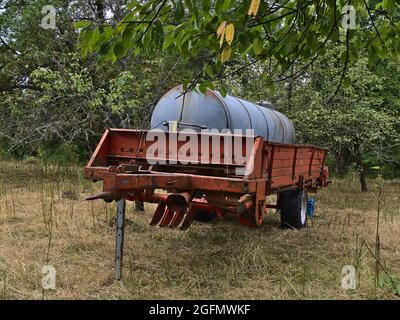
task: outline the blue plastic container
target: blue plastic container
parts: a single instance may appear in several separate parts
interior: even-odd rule
[[[310,197],[307,201],[307,215],[310,217],[314,217],[314,213],[315,209],[316,199],[314,197]]]

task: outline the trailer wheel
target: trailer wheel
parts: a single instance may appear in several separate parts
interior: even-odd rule
[[[307,194],[306,190],[290,190],[279,193],[278,208],[280,209],[281,219],[281,223],[282,227],[289,228],[294,228],[298,229],[306,226],[307,218]]]

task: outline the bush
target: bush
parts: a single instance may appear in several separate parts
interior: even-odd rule
[[[38,150],[38,156],[44,164],[70,165],[83,164],[86,160],[87,154],[85,150],[81,147],[77,145],[65,143],[61,144],[55,143],[49,143]]]

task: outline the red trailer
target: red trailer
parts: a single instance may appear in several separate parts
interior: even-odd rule
[[[84,172],[85,178],[95,181],[103,180],[103,192],[88,198],[88,200],[101,199],[108,201],[119,201],[117,223],[117,278],[120,278],[125,200],[149,202],[158,204],[150,224],[165,227],[178,227],[186,230],[198,215],[217,215],[222,218],[228,214],[234,214],[241,224],[255,227],[261,224],[267,213],[267,208],[275,208],[280,210],[282,225],[295,228],[302,228],[306,223],[307,192],[313,192],[322,187],[326,187],[328,183],[328,170],[324,163],[327,153],[326,149],[310,145],[270,143],[261,137],[250,138],[236,135],[236,139],[242,139],[240,144],[244,151],[249,143],[252,150],[244,164],[226,156],[227,149],[224,141],[228,134],[194,133],[187,135],[197,135],[198,146],[196,154],[182,154],[178,151],[187,141],[177,141],[177,149],[168,149],[164,152],[152,151],[158,158],[157,162],[151,162],[148,156],[150,149],[154,146],[154,142],[147,138],[149,131],[125,129],[107,129],[103,135]],[[277,204],[267,204],[267,197],[272,194],[277,194]],[[168,143],[177,132],[166,132],[166,138]],[[179,163],[183,156],[191,162],[187,164]],[[219,141],[219,153],[215,151],[215,145]],[[203,144],[209,139],[209,144]]]

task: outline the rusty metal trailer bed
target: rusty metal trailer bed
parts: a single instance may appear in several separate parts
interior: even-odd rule
[[[149,131],[125,129],[106,129],[96,149],[84,170],[85,178],[95,181],[103,180],[103,192],[88,198],[88,200],[102,199],[106,201],[118,201],[117,219],[116,278],[121,278],[122,249],[125,211],[125,200],[149,202],[158,204],[150,224],[165,227],[176,227],[187,229],[199,213],[217,215],[222,218],[227,214],[234,214],[241,224],[255,227],[261,224],[267,213],[267,208],[280,209],[283,224],[295,227],[304,227],[303,216],[306,212],[292,212],[296,201],[301,201],[300,210],[304,211],[304,200],[308,192],[313,192],[328,185],[328,171],[324,163],[327,153],[326,149],[310,145],[282,144],[264,141],[262,137],[250,138],[236,135],[243,152],[248,147],[252,149],[245,162],[236,161],[228,152],[225,142],[226,134],[197,133],[187,133],[187,139],[197,138],[198,144],[197,152],[188,151],[180,152],[187,140],[178,141],[176,132],[166,132],[166,142],[175,141],[178,148],[167,147],[166,151],[154,150],[154,139],[148,139]],[[278,194],[277,204],[268,204],[266,200],[270,194]],[[149,158],[149,154],[155,155],[157,160]]]

